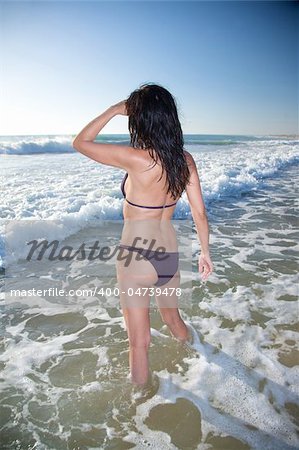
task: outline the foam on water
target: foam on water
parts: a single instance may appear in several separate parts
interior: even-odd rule
[[[42,219],[53,220],[61,220],[60,237],[62,239],[85,227],[92,221],[97,221],[122,218],[122,196],[120,190],[120,183],[124,173],[117,169],[99,164],[75,152],[69,154],[39,154],[27,156],[7,156],[2,159],[3,177],[3,188],[0,199],[0,216],[1,220],[0,239],[0,264],[4,265],[4,245],[5,223],[12,220],[23,222],[15,224],[14,243],[19,239],[29,241],[33,236],[37,239],[43,237],[43,231],[46,226],[48,238],[58,238],[51,231],[51,225],[37,222]],[[241,142],[239,136],[238,141],[231,141],[232,145],[224,145],[216,147],[193,144],[185,145],[193,154],[199,170],[204,198],[208,211],[215,200],[238,197],[262,187],[268,178],[280,173],[283,168],[299,161],[298,141],[278,139],[245,139]],[[175,210],[174,219],[191,218],[191,213],[185,192]],[[67,137],[55,137],[44,141],[51,147],[53,139],[66,142]],[[22,256],[15,253],[14,258]],[[26,220],[31,221],[26,227]],[[10,145],[21,145],[17,142]]]
[[[211,223],[211,251],[215,272],[206,283],[199,282],[195,258],[190,309],[181,312],[192,333],[192,344],[182,345],[171,337],[156,313],[152,311],[150,359],[154,381],[144,390],[134,390],[128,379],[128,344],[123,317],[119,308],[103,308],[94,298],[62,305],[40,297],[24,297],[21,304],[5,304],[5,293],[1,294],[3,345],[0,359],[2,440],[8,448],[29,448],[65,450],[69,448],[120,448],[133,444],[135,448],[172,449],[192,448],[202,450],[225,448],[229,444],[230,450],[295,450],[298,446],[295,421],[299,395],[298,370],[298,307],[296,302],[298,279],[296,261],[298,246],[294,205],[297,197],[295,190],[298,178],[296,142],[273,139],[244,140],[242,144],[238,143],[222,145],[220,151],[209,144],[198,153],[193,153],[198,165]],[[8,156],[3,159],[7,174],[2,212],[9,211],[9,218],[20,220],[11,230],[16,246],[14,258],[19,258],[18,247],[24,239],[65,237],[90,225],[90,219],[121,218],[120,174],[117,170],[98,165],[76,154],[59,155]],[[70,276],[87,286],[91,281],[83,264],[73,261]],[[183,197],[175,213],[182,218],[189,216],[188,206]],[[51,223],[40,219],[62,219],[61,229],[51,228]],[[40,282],[54,281],[54,274],[50,271]]]

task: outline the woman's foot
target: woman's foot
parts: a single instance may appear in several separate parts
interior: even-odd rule
[[[196,341],[196,332],[192,326],[188,324],[187,326],[186,324],[188,331],[188,337],[184,343],[183,344],[185,348],[193,353],[196,349],[194,345]]]
[[[150,371],[149,376],[147,382],[141,385],[135,384],[133,383],[132,399],[135,403],[138,400],[153,396],[158,391],[159,385],[159,380],[158,376]]]
[[[192,328],[188,325],[187,324],[188,332],[188,336],[187,343],[191,345],[194,343],[194,332]]]

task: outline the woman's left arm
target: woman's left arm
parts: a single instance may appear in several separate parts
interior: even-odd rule
[[[78,151],[88,157],[100,163],[117,167],[122,168],[127,170],[131,168],[136,156],[136,151],[132,147],[94,142],[95,139],[104,126],[115,116],[119,114],[123,115],[127,115],[126,110],[125,101],[120,102],[111,106],[104,112],[87,124],[75,138],[72,143],[73,147]]]

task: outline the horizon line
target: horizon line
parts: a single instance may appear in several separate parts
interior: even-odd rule
[[[236,133],[183,133],[184,136],[257,136],[255,137],[262,136],[282,136],[280,137],[286,136],[290,137],[291,136],[299,138],[299,134],[293,133],[278,133],[280,134],[264,133],[261,134],[257,133],[246,133],[242,134]],[[30,133],[28,134],[0,134],[0,138],[3,137],[12,137],[47,136],[76,136],[78,133],[59,133],[55,134],[49,133],[44,133],[38,134]],[[104,136],[130,136],[130,133],[100,133],[95,137]]]

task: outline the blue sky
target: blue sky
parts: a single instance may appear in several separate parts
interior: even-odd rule
[[[142,1],[98,1],[16,2],[1,2],[1,34],[3,67],[2,72],[3,97],[0,122],[0,134],[76,134],[91,120],[111,105],[125,98],[142,83],[151,81],[161,84],[171,91],[177,100],[180,117],[184,133],[213,134],[285,134],[298,132],[298,8],[295,2],[258,2]],[[127,133],[127,117],[114,117],[101,133]]]

